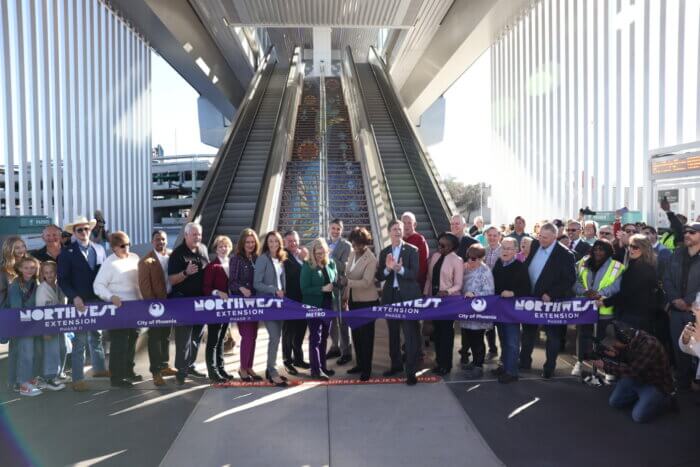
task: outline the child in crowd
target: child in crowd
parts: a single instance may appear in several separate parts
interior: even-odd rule
[[[15,280],[9,285],[6,303],[7,308],[26,308],[36,306],[36,295],[38,286],[39,262],[35,258],[27,256],[19,261],[16,266],[19,274]],[[14,380],[8,382],[19,390],[20,395],[33,397],[42,394],[41,390],[34,385],[33,370],[34,348],[34,336],[28,337],[18,337],[10,339],[10,344],[16,351],[16,367]]]
[[[65,338],[63,334],[49,335],[35,337],[40,341],[43,346],[43,378],[37,378],[38,385],[40,389],[47,389],[55,391],[64,389],[65,385],[57,381],[57,378],[60,374],[63,366],[61,361],[60,340]],[[66,305],[67,301],[66,297],[57,285],[57,264],[52,261],[47,261],[41,264],[40,271],[40,282],[36,294],[36,306]]]

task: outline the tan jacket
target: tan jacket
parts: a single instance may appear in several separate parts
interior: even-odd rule
[[[165,281],[165,276],[159,260],[155,252],[152,250],[140,260],[138,266],[138,277],[139,289],[144,299],[163,299],[167,298],[167,289]]]
[[[375,283],[375,277],[378,261],[376,257],[371,250],[367,249],[363,255],[358,260],[354,267],[352,267],[355,256],[354,249],[350,254],[346,264],[345,273],[348,280],[348,284],[344,292],[344,299],[349,299],[349,293],[352,289],[352,297],[354,302],[371,302],[379,299],[378,289]]]
[[[449,295],[460,295],[462,291],[462,287],[464,271],[464,264],[462,259],[456,253],[452,252],[445,257],[440,272],[440,290],[446,290]],[[427,297],[432,295],[432,285],[433,269],[435,265],[440,257],[440,253],[434,253],[430,260],[427,273],[427,277],[424,289],[424,293]]]

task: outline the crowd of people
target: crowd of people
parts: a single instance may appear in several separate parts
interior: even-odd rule
[[[243,229],[235,246],[226,235],[215,238],[210,252],[202,242],[202,226],[191,222],[184,227],[184,240],[172,251],[167,248],[167,234],[159,230],[152,234],[152,251],[140,258],[130,250],[130,237],[124,232],[106,232],[103,219],[78,218],[62,229],[54,224],[43,231],[44,248],[29,253],[21,237],[10,237],[3,243],[0,276],[0,301],[7,309],[71,303],[80,311],[93,302],[110,302],[117,307],[127,300],[207,296],[286,297],[308,305],[352,313],[353,309],[405,301],[427,296],[533,296],[547,302],[580,296],[598,302],[600,318],[596,324],[577,326],[575,377],[592,371],[586,380],[593,385],[616,383],[610,405],[635,404],[634,420],[646,421],[668,404],[675,391],[700,390],[696,358],[700,352],[694,314],[700,312],[700,222],[688,222],[662,202],[671,226],[661,237],[653,226],[637,223],[602,225],[580,219],[541,221],[528,234],[526,220],[518,215],[511,226],[485,225],[480,217],[470,227],[459,214],[451,219],[450,230],[439,235],[433,254],[410,211],[388,224],[390,244],[375,255],[370,230],[356,226],[345,240],[342,220],[334,219],[328,227],[329,236],[302,247],[297,232],[268,232],[259,237],[253,229]],[[372,374],[375,321],[351,330],[343,319],[264,321],[269,338],[264,377],[253,371],[258,322],[237,323],[241,338],[238,378],[243,381],[266,381],[280,387],[288,385],[288,378],[308,369],[313,378],[327,380],[335,375],[327,361],[337,357],[337,367],[356,361],[347,372],[367,382]],[[143,377],[133,372],[138,329],[109,330],[110,349],[107,367],[101,331],[9,339],[9,387],[28,397],[65,388],[65,369],[70,366],[72,390],[87,391],[84,372],[86,351],[90,355],[93,377],[109,377],[112,386],[128,388]],[[495,325],[474,321],[460,321],[460,365],[468,379],[482,378],[486,361],[499,359],[491,371],[501,384],[516,382],[521,371],[530,370],[539,326],[502,323]],[[157,387],[167,384],[163,377],[172,376],[182,386],[190,376],[220,383],[236,378],[227,371],[223,354],[229,335],[229,324],[208,324],[205,355],[207,375],[194,367],[206,325],[174,327],[175,357],[172,368],[169,351],[171,328],[148,328],[149,370]],[[416,385],[416,375],[425,357],[424,345],[435,345],[435,364],[431,372],[443,376],[453,372],[455,329],[454,321],[387,320],[390,366],[383,376],[405,375],[406,385]],[[545,325],[545,360],[541,377],[552,378],[559,354],[566,348],[567,326]],[[616,344],[599,355],[594,351],[606,336],[617,337]],[[281,342],[284,372],[276,365]],[[308,331],[307,361],[302,346]]]

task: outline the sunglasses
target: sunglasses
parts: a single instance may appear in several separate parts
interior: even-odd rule
[[[634,250],[638,250],[642,249],[640,247],[636,245],[630,244],[629,247],[630,249]]]
[[[698,233],[697,231],[693,230],[687,230],[683,232],[684,234],[685,236],[685,234],[694,235]]]
[[[75,232],[78,233],[88,232],[91,230],[87,227],[83,227],[75,229]]]
[[[122,248],[123,249],[130,246],[130,243],[126,243],[118,246],[120,247],[118,248]]]
[[[480,260],[480,258],[470,257],[469,256],[468,261],[473,262],[475,262]]]
[[[605,236],[611,236],[613,235],[612,232],[600,232],[600,235]]]
[[[567,232],[575,232],[581,230],[579,229],[571,228],[573,229],[566,229]]]

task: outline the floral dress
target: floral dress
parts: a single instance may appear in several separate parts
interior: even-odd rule
[[[495,292],[495,288],[493,276],[491,270],[483,261],[478,268],[471,271],[465,269],[464,276],[462,293],[472,292],[476,296],[482,296],[493,295]],[[492,328],[492,323],[473,321],[461,321],[460,326],[465,329],[480,330],[482,329],[487,330]]]

